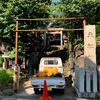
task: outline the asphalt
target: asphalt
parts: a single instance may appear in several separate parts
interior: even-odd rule
[[[6,97],[8,96],[0,96],[0,100],[39,100],[39,99],[42,95],[42,93],[41,92],[37,94],[35,94],[33,88],[31,88],[31,85],[29,81],[28,84],[25,84],[24,89],[20,90],[20,92],[16,94],[15,94],[12,96]],[[49,96],[52,97],[52,100],[75,100],[75,95],[74,94],[70,89],[66,88],[65,89],[65,93],[64,94],[60,94],[62,93],[58,91],[60,90],[56,91],[54,91],[52,92],[53,91],[48,92]]]
[[[40,92],[37,94],[35,94],[33,88],[31,88],[31,85],[29,80],[28,83],[27,81],[24,85],[23,83],[24,87],[21,91],[20,89],[20,92],[15,94],[12,96],[0,96],[0,100],[39,100],[39,99],[42,95],[42,93]],[[48,92],[49,96],[52,97],[52,100],[96,100],[98,99],[89,99],[77,98],[76,99],[75,94],[72,87],[71,88],[67,88],[66,86],[65,91],[65,93],[63,94],[60,93],[58,89],[58,91],[55,91],[51,92],[53,91]],[[100,100],[99,98],[98,100],[99,100]]]

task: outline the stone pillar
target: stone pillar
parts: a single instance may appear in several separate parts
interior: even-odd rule
[[[88,70],[86,70],[86,92],[91,92],[91,85],[90,82],[91,84],[90,77],[90,71]]]
[[[99,93],[100,91],[100,65],[98,69],[99,81]]]
[[[93,92],[97,92],[97,72],[95,71],[93,71],[93,78],[92,83],[93,81],[93,87],[92,85],[93,89]]]
[[[86,25],[84,28],[84,62],[85,70],[95,71],[96,69],[96,47],[95,34],[95,25]]]
[[[77,86],[78,89],[78,83],[79,71],[79,66],[75,65],[75,81],[74,86]]]
[[[84,68],[80,67],[79,70],[79,92],[84,92]]]
[[[3,63],[3,68],[4,70],[6,65],[4,61]]]
[[[73,69],[74,66],[73,61],[73,57],[71,60],[71,72],[69,73],[73,74],[74,70],[73,71],[74,67]]]

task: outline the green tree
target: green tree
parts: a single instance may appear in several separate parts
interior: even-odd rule
[[[99,13],[98,9],[99,11],[99,3],[95,0],[60,0],[59,2],[55,3],[55,5],[51,10],[55,9],[56,13],[56,16],[54,12],[53,16],[56,17],[68,18],[71,17],[87,17],[89,18],[85,21],[87,21],[87,25],[90,24],[96,24],[96,20],[99,20],[99,16],[100,14],[97,13]],[[69,29],[72,28],[70,29],[79,28],[83,28],[83,24],[82,20],[78,19],[80,20],[73,20],[59,21],[55,21],[54,24],[58,24],[59,27],[61,27]],[[83,43],[83,32],[81,31],[73,31],[75,32],[70,32],[70,40],[72,44],[73,48],[76,44]],[[84,46],[80,44],[79,46],[82,50],[82,46],[83,48]],[[81,40],[80,42],[78,41]]]
[[[55,6],[54,6],[50,9],[52,12],[52,16],[56,18],[57,17],[67,18],[72,17],[88,17],[87,21],[86,19],[86,24],[89,25],[96,25],[96,38],[97,42],[96,40],[97,59],[100,59],[100,0],[59,0],[59,2],[55,2]],[[75,31],[73,32],[69,32],[69,43],[71,43],[72,50],[74,51],[76,50],[72,48],[75,48],[78,44],[79,49],[83,49],[84,47],[84,36],[83,31]],[[83,20],[68,20],[66,21],[54,21],[54,24],[51,26],[55,25],[59,25],[57,26],[65,28],[67,29],[72,28],[70,29],[77,28],[83,28],[82,21]],[[55,12],[52,11],[55,10]],[[96,61],[99,62],[99,61],[100,60]]]
[[[93,17],[96,13],[97,6],[97,2],[94,0],[83,0],[85,1],[81,0],[60,0],[59,2],[55,3],[54,9],[55,9],[57,13],[58,11],[58,15],[64,17]]]
[[[9,49],[9,50],[13,50],[13,52],[15,51],[14,46],[15,48],[15,32],[12,31],[16,29],[16,21],[12,20],[15,19],[17,18],[15,17],[24,18],[48,18],[49,16],[49,5],[51,4],[50,0],[30,0],[32,1],[26,0],[3,0],[1,1],[0,2],[0,38],[4,41],[8,43]],[[42,28],[46,27],[46,26],[48,23],[48,21],[19,21],[19,29],[35,29]],[[21,54],[25,53],[25,43],[26,43],[30,42],[28,40],[29,35],[28,34],[32,35],[32,32],[20,32],[19,35],[19,39],[18,41],[19,45],[18,49],[19,47],[19,54]]]

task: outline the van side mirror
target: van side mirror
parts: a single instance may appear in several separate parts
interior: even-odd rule
[[[63,64],[63,68],[65,65],[66,64]]]

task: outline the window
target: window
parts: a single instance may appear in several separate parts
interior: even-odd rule
[[[44,65],[57,65],[58,63],[58,61],[56,60],[45,60],[44,63]]]

